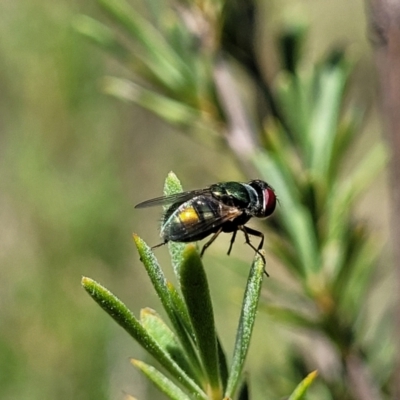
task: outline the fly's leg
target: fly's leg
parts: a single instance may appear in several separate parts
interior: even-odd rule
[[[216,231],[207,243],[205,243],[201,251],[200,256],[201,257],[202,257],[206,249],[212,244],[222,231],[222,228],[220,228],[220,229]]]
[[[264,242],[264,235],[263,233],[253,229],[244,226],[240,226],[239,229],[244,233],[246,242],[245,243],[249,245],[257,254],[259,254],[265,265],[266,261],[264,255],[259,251],[262,249]],[[253,245],[250,241],[249,235],[256,236],[261,238],[261,240],[257,248]],[[264,272],[269,278],[269,275],[264,268]]]
[[[160,247],[168,243],[168,241],[165,241],[163,242],[151,247],[151,251],[152,250],[156,248]],[[140,257],[140,261],[142,262],[143,261],[142,257]]]
[[[168,243],[168,241],[164,241],[164,242],[158,244],[151,247],[152,250],[156,248],[160,247]]]
[[[235,230],[232,235],[229,248],[227,254],[228,255],[230,255],[233,245],[234,244],[237,232],[237,230]]]

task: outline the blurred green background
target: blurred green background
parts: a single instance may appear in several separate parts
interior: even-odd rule
[[[0,259],[0,399],[119,399],[127,392],[141,398],[161,398],[129,364],[129,357],[144,358],[142,351],[80,288],[81,275],[87,275],[105,284],[136,312],[143,306],[160,308],[130,239],[132,232],[137,232],[150,244],[159,243],[158,228],[161,209],[134,211],[133,206],[138,202],[161,194],[163,182],[168,171],[174,170],[187,189],[205,186],[216,181],[246,179],[228,154],[201,145],[173,130],[150,113],[102,94],[98,81],[105,75],[129,76],[128,72],[77,34],[71,27],[72,18],[80,12],[105,20],[95,2],[4,0],[0,4]],[[302,18],[310,23],[310,34],[306,52],[311,63],[335,44],[345,44],[359,61],[353,79],[352,94],[370,108],[365,132],[355,156],[369,146],[381,132],[374,105],[375,87],[374,68],[367,36],[365,10],[363,1],[263,1],[259,17],[261,37],[268,46],[262,48],[263,61],[271,78],[275,72],[274,36],[286,18]],[[239,246],[233,250],[232,259],[242,258],[243,275],[222,265],[219,256],[225,253],[228,239],[224,238],[211,248],[209,257],[218,256],[208,271],[216,304],[217,323],[226,348],[232,348],[246,269],[251,252]],[[281,331],[264,314],[257,321],[249,359],[250,371],[263,385],[263,370],[268,364],[268,357],[284,358],[283,350],[275,346]],[[358,212],[362,218],[368,219],[382,238],[387,236],[387,198],[383,175],[361,202]],[[166,248],[157,251],[163,265],[169,264]],[[221,279],[229,283],[229,291],[220,292]],[[259,343],[272,343],[262,352],[258,351]],[[388,279],[376,283],[386,286]],[[378,303],[388,300],[377,298]]]

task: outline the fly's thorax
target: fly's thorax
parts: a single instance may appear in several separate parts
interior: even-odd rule
[[[225,205],[243,210],[247,208],[252,200],[253,195],[249,193],[249,189],[252,190],[252,189],[249,185],[237,182],[225,182],[221,183],[215,184],[210,187],[210,190],[214,198],[221,202]]]

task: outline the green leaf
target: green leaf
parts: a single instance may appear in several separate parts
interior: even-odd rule
[[[360,239],[359,243],[355,243],[350,250],[351,254],[349,260],[343,265],[341,270],[334,282],[333,281],[332,290],[337,299],[339,312],[343,315],[350,315],[350,319],[355,319],[360,313],[360,303],[364,302],[366,298],[366,293],[370,288],[372,275],[375,271],[376,262],[381,252],[382,247],[377,238],[375,236]]]
[[[218,357],[220,374],[222,386],[223,391],[227,390],[226,389],[229,373],[228,366],[225,353],[223,349],[220,341],[218,335],[217,337],[217,345]]]
[[[169,399],[176,400],[191,400],[191,397],[187,396],[182,390],[163,374],[153,367],[143,362],[138,360],[132,359],[131,363],[137,368],[159,388]]]
[[[306,277],[309,277],[318,272],[322,267],[318,250],[316,235],[312,219],[308,209],[301,205],[296,206],[291,209],[287,209],[283,212],[286,225],[300,260]]]
[[[185,243],[181,243],[169,241],[168,246],[171,258],[172,265],[176,276],[179,283],[180,280],[180,269],[182,262],[183,255],[182,255],[185,248]],[[179,193],[183,191],[182,185],[176,175],[171,171],[168,175],[165,181],[164,188],[164,195],[167,196]],[[166,209],[169,207],[165,207],[165,211]]]
[[[122,327],[145,349],[179,381],[187,388],[194,397],[206,400],[206,395],[196,383],[181,369],[177,363],[173,361],[169,354],[164,351],[147,331],[134,316],[132,313],[118,298],[105,288],[90,278],[85,277],[81,279],[84,288],[88,293],[100,306],[105,311]]]
[[[149,308],[141,309],[140,320],[143,326],[148,332],[157,342],[162,349],[167,352],[176,363],[190,376],[196,379],[197,384],[201,385],[201,375],[197,375],[197,371],[194,371],[174,333],[165,323],[155,311]]]
[[[188,83],[187,79],[191,71],[187,71],[185,65],[182,61],[177,53],[171,48],[166,39],[161,33],[124,0],[99,0],[99,2],[104,8],[117,22],[121,26],[136,40],[142,45],[146,53],[152,59],[151,64],[153,71],[158,71],[157,75],[164,76],[166,81],[172,90],[177,89]]]
[[[73,26],[75,30],[104,50],[119,60],[126,61],[131,59],[131,53],[116,37],[113,31],[109,28],[96,20],[84,15],[77,15],[73,21]]]
[[[170,293],[171,299],[173,303],[175,311],[179,320],[186,331],[189,335],[191,339],[195,342],[196,340],[193,329],[185,302],[181,295],[177,290],[172,284],[173,283],[168,282],[168,289]]]
[[[137,235],[133,233],[133,238],[138,251],[140,256],[140,259],[144,265],[152,283],[163,306],[167,313],[169,317],[174,316],[174,309],[171,301],[166,279],[162,270],[151,248]]]
[[[340,177],[338,175],[343,165],[344,159],[350,149],[354,140],[360,132],[366,116],[366,111],[358,106],[351,106],[350,109],[345,111],[345,114],[340,121],[333,146],[332,153],[332,161],[329,176],[329,182],[337,181]]]
[[[298,188],[293,179],[287,180],[286,176],[280,168],[279,164],[276,160],[275,154],[268,153],[264,151],[259,151],[255,153],[253,160],[262,178],[272,185],[276,192],[282,209],[285,207],[290,209],[295,206],[295,203],[299,202],[300,194]]]
[[[297,254],[305,276],[311,276],[321,269],[320,257],[314,225],[310,212],[300,201],[299,196],[299,190],[293,181],[287,180],[275,159],[275,156],[264,152],[258,152],[254,158],[254,161],[263,179],[270,183],[275,190],[279,199],[279,206],[278,211],[280,216],[289,236],[290,242],[292,242]]]
[[[307,133],[309,129],[309,109],[312,102],[309,95],[310,90],[308,90],[311,85],[311,80],[309,76],[301,77],[297,75],[293,75],[286,72],[282,72],[278,74],[274,84],[276,92],[276,97],[279,104],[280,108],[284,114],[284,119],[289,129],[292,140],[296,147],[298,146],[303,150],[306,146]]]
[[[251,336],[254,325],[261,289],[263,278],[265,265],[261,256],[257,254],[251,267],[245,291],[236,339],[231,369],[225,394],[225,397],[231,398],[234,394],[241,378],[241,374],[250,343]]]
[[[266,127],[266,137],[268,148],[268,157],[273,158],[273,162],[278,169],[286,185],[292,192],[296,191],[296,188],[303,174],[302,169],[303,169],[296,151],[294,147],[292,146],[288,137],[284,130],[279,124],[278,122],[270,122]]]
[[[340,64],[336,66],[324,68],[318,78],[318,100],[315,105],[309,133],[308,132],[309,147],[311,159],[310,167],[315,175],[321,180],[326,180],[332,159],[333,147],[337,130],[340,108],[343,97],[343,92],[348,74],[345,67]]]
[[[192,365],[196,372],[196,375],[203,377],[201,381],[204,381],[204,374],[199,357],[198,356],[197,349],[195,348],[196,344],[196,339],[190,319],[186,305],[181,295],[171,283],[168,283],[168,288],[170,292],[171,298],[174,305],[176,321],[180,326],[181,336],[185,336],[184,340],[181,339],[181,341],[184,345],[187,355],[190,360]]]
[[[175,124],[183,126],[190,126],[194,123],[201,117],[199,112],[195,109],[190,107],[185,104],[172,99],[145,88],[126,79],[111,77],[106,77],[103,81],[103,88],[105,92],[120,99],[134,102],[146,109],[150,110],[161,118],[172,124]]]
[[[316,378],[318,374],[317,371],[312,371],[314,372],[309,373],[306,378],[303,379],[290,396],[288,400],[300,400],[305,399],[305,396],[307,391]]]
[[[263,304],[263,309],[265,309],[269,315],[270,315],[276,320],[285,324],[289,324],[300,328],[314,330],[319,330],[320,325],[315,321],[301,314],[299,311],[268,304]]]
[[[211,300],[207,281],[201,260],[194,245],[187,245],[184,254],[183,262],[181,268],[181,288],[188,310],[191,321],[194,331],[197,345],[205,372],[208,379],[208,384],[210,388],[209,396],[213,399],[217,399],[222,397],[216,334]]]
[[[182,192],[183,190],[181,183],[177,176],[176,176],[174,172],[170,171],[167,176],[164,187],[164,195],[166,196],[176,194]]]
[[[178,337],[182,345],[190,358],[190,362],[195,370],[199,372],[199,363],[189,336],[184,324],[182,324],[178,317],[181,310],[175,308],[175,304],[173,300],[170,296],[170,284],[167,282],[155,256],[151,249],[144,241],[134,234],[133,237],[143,263],[165,310],[172,323]]]

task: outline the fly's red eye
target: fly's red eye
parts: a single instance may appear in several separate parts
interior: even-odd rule
[[[264,202],[264,212],[265,216],[269,216],[270,215],[274,212],[276,205],[276,197],[275,192],[270,188],[268,188],[263,190]]]

